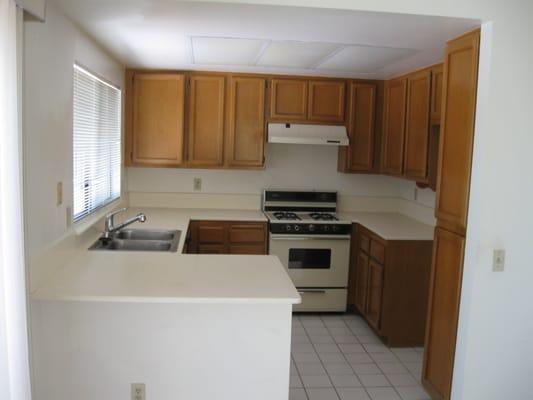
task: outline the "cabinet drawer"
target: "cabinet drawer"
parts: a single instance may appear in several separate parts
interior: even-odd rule
[[[235,245],[233,244],[229,246],[229,253],[232,254],[241,254],[258,255],[262,255],[266,254],[264,244],[249,244]]]
[[[229,239],[231,243],[261,243],[265,241],[265,229],[264,225],[260,224],[235,224],[230,226]]]
[[[221,244],[225,243],[225,223],[201,222],[198,225],[198,244],[206,243]]]
[[[385,260],[385,246],[381,243],[375,240],[372,240],[370,244],[370,256],[375,260],[382,264],[384,264]]]
[[[367,253],[369,253],[370,249],[370,238],[367,236],[363,234],[361,234],[360,239],[360,249]]]
[[[201,244],[199,245],[198,246],[198,254],[225,254],[226,252],[225,246],[222,244]]]

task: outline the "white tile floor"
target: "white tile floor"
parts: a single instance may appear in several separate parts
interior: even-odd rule
[[[430,398],[419,384],[422,364],[422,348],[412,348],[390,349],[385,346],[361,317],[354,315],[312,315],[298,314],[293,316],[290,400],[426,400]]]

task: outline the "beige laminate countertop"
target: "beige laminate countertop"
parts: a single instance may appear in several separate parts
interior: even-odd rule
[[[182,230],[178,253],[91,251],[86,250],[100,236],[97,231],[87,237],[73,257],[31,294],[32,300],[93,301],[186,303],[300,303],[300,298],[285,269],[277,257],[261,255],[203,255],[181,254],[189,222],[195,219],[245,221],[266,221],[265,216],[259,211],[159,209],[137,209],[131,208],[124,217],[129,217],[141,211],[147,215],[147,223],[131,225],[137,228],[157,228]]]
[[[433,240],[434,228],[433,226],[425,224],[401,214],[397,213],[377,212],[342,212],[337,215],[341,219],[350,221],[354,223],[359,223],[379,236],[386,240]]]

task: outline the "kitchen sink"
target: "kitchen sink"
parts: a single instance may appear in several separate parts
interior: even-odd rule
[[[117,232],[109,238],[101,237],[88,249],[91,250],[123,251],[142,251],[165,252],[176,252],[182,231],[174,230],[155,230],[133,229],[125,229]]]

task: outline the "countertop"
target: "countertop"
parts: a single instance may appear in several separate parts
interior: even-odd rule
[[[160,209],[140,209],[130,208],[123,218],[129,217],[141,211],[147,215],[147,223],[135,224],[131,228],[166,228],[182,230],[178,253],[90,251],[86,250],[99,236],[97,229],[82,242],[74,257],[66,262],[59,270],[31,294],[32,300],[91,301],[185,303],[300,303],[300,298],[285,269],[277,257],[260,255],[203,255],[181,254],[189,222],[196,219],[251,221],[266,221],[266,217],[259,211],[210,210]]]
[[[397,213],[377,212],[356,212],[346,213],[342,212],[337,215],[341,219],[350,221],[354,223],[359,223],[379,236],[386,240],[433,240],[434,230],[433,226],[425,224],[401,214]]]

